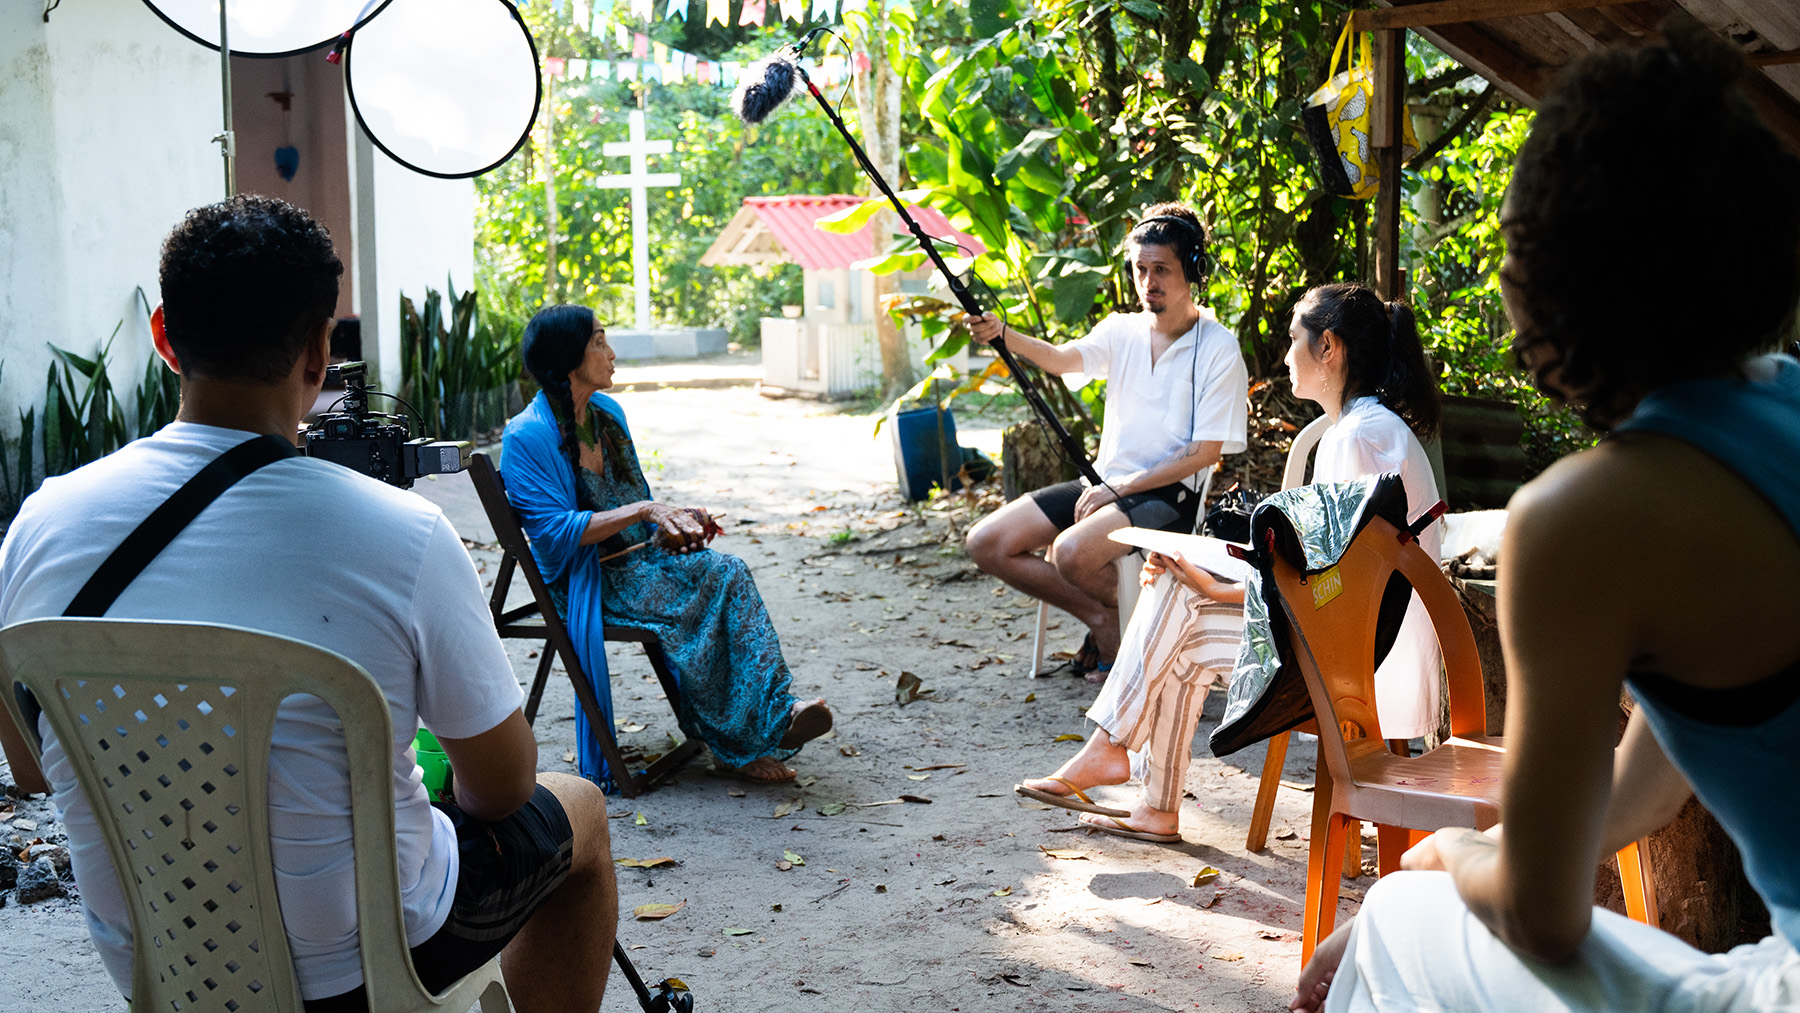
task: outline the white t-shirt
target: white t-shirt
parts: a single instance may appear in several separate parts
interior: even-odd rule
[[[392,711],[398,866],[409,946],[425,941],[443,924],[453,901],[459,863],[449,819],[430,806],[410,744],[421,721],[443,737],[466,738],[491,730],[519,706],[521,693],[486,607],[476,570],[453,528],[435,505],[335,464],[299,457],[267,465],[234,485],[202,513],[130,584],[107,613],[110,618],[173,619],[230,624],[284,635],[336,651],[364,666],[382,688]],[[284,701],[275,728],[269,788],[273,859],[281,905],[303,998],[322,998],[353,990],[362,980],[355,913],[348,774],[340,727],[333,713],[313,696]],[[178,422],[70,475],[50,479],[27,500],[0,548],[0,625],[60,615],[101,562],[158,505],[218,454],[252,437],[246,432]],[[40,719],[46,773],[66,825],[74,868],[93,939],[121,992],[129,991],[132,959],[128,912],[95,818],[47,721]]]
[[[1370,395],[1346,403],[1337,422],[1327,429],[1318,446],[1314,464],[1314,482],[1348,481],[1375,474],[1399,473],[1406,493],[1408,521],[1415,520],[1441,500],[1429,459],[1418,438],[1398,415]],[[1439,714],[1439,645],[1427,611],[1415,591],[1393,648],[1378,668],[1375,678],[1378,718],[1384,738],[1416,738],[1436,728]],[[1419,537],[1420,546],[1435,560],[1440,557],[1442,520],[1431,523]]]
[[[1109,314],[1085,337],[1069,344],[1081,354],[1085,375],[1107,379],[1106,404],[1096,468],[1105,481],[1116,481],[1158,465],[1192,442],[1218,440],[1224,454],[1241,453],[1246,447],[1248,373],[1235,336],[1203,308],[1199,320],[1152,363],[1151,355],[1155,316],[1147,312]]]

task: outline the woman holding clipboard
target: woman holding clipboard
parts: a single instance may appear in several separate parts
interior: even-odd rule
[[[1099,726],[1080,751],[1051,776],[1026,781],[1014,789],[1023,796],[1084,813],[1083,822],[1108,834],[1161,843],[1179,842],[1179,810],[1195,729],[1209,688],[1227,683],[1236,663],[1242,624],[1243,585],[1224,553],[1150,553],[1141,578],[1151,597],[1131,617],[1116,664],[1087,716]],[[1413,313],[1403,302],[1385,303],[1361,284],[1341,283],[1310,290],[1295,308],[1286,363],[1296,396],[1316,402],[1335,421],[1318,445],[1313,481],[1349,481],[1373,474],[1399,473],[1407,494],[1409,520],[1437,504],[1440,495],[1420,438],[1436,431],[1440,398],[1427,368]],[[1376,672],[1377,704],[1382,731],[1392,738],[1413,738],[1433,730],[1437,724],[1439,652],[1429,620],[1415,594],[1395,645]],[[1132,774],[1132,752],[1146,753],[1145,793],[1128,809],[1112,809],[1089,800],[1087,789],[1126,782]],[[1420,537],[1421,547],[1436,556],[1442,537],[1435,522]]]

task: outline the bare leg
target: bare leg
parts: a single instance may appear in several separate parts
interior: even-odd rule
[[[1344,955],[1353,921],[1340,926],[1317,946],[1311,959],[1302,970],[1295,997],[1290,1003],[1290,1010],[1312,1012],[1322,1008],[1332,980]]]
[[[965,544],[971,558],[980,569],[1031,596],[1063,610],[1095,630],[1110,623],[1115,631],[1113,639],[1116,650],[1116,614],[1106,603],[1064,578],[1058,567],[1034,555],[1057,541],[1058,531],[1033,500],[1023,496],[978,522],[969,532]]]
[[[1094,733],[1077,753],[1055,772],[1055,777],[1061,778],[1084,790],[1098,786],[1124,783],[1130,776],[1129,754],[1124,747],[1115,743],[1105,729],[1096,729]],[[1024,781],[1025,786],[1050,794],[1065,795],[1070,793],[1068,785],[1056,780],[1040,778]]]
[[[574,830],[573,859],[569,875],[501,953],[502,973],[514,1008],[521,1013],[556,1011],[579,1013],[598,1010],[610,970],[618,916],[618,900],[607,825],[605,797],[599,788],[584,779],[558,773],[541,773],[537,780],[560,801]]]
[[[1104,612],[1094,620],[1081,616],[1091,629],[1103,663],[1110,663],[1117,654],[1121,636],[1120,618],[1117,610],[1118,560],[1130,550],[1107,537],[1109,533],[1131,525],[1127,515],[1110,503],[1086,517],[1056,537],[1049,556],[1062,579],[1104,607]]]

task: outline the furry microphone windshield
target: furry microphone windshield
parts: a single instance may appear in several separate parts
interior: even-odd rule
[[[801,76],[792,55],[784,50],[746,68],[738,87],[733,93],[731,101],[734,111],[745,124],[757,124],[764,120],[789,99],[796,91]]]

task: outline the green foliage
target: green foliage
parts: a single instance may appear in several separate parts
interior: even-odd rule
[[[624,156],[605,157],[603,144],[626,140],[628,111],[643,108],[649,138],[674,138],[674,154],[650,158],[650,171],[680,173],[680,185],[649,190],[648,207],[652,316],[660,322],[726,328],[737,342],[757,343],[760,318],[773,315],[781,305],[801,303],[801,271],[797,265],[702,268],[697,261],[740,208],[746,195],[856,193],[863,187],[850,155],[815,105],[796,101],[756,127],[746,127],[730,112],[727,89],[690,82],[671,84],[590,80],[557,82],[541,117],[554,116],[554,178],[557,207],[556,286],[546,291],[547,232],[544,131],[540,125],[519,155],[477,181],[477,284],[485,317],[521,326],[540,305],[555,301],[587,304],[614,328],[633,322],[630,191],[594,187],[595,178],[628,171]],[[750,62],[787,40],[775,29],[705,27],[697,16],[688,22],[664,21],[649,26],[653,39],[708,58]],[[521,9],[544,55],[617,60],[606,42],[586,38],[546,4]]]
[[[443,294],[427,287],[422,313],[404,293],[400,299],[402,367],[402,396],[418,414],[422,434],[439,439],[473,439],[502,427],[519,403],[517,381],[522,369],[521,345],[522,329],[509,321],[494,322],[477,309],[478,296],[474,289],[459,296],[448,279],[449,313],[445,315]]]

